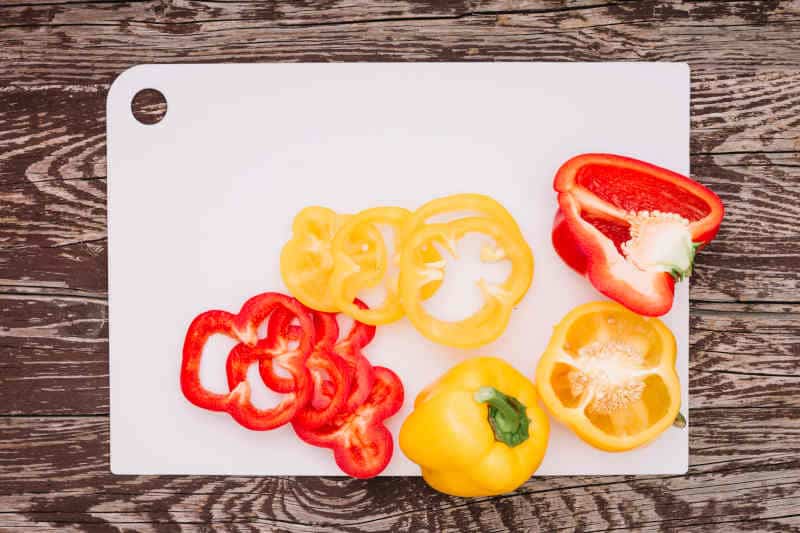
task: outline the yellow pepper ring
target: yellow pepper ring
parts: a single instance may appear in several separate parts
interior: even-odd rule
[[[381,254],[371,268],[366,269],[353,260],[348,250],[358,245],[359,240],[353,238],[366,227],[375,228],[375,224],[386,224],[392,226],[397,233],[410,214],[409,210],[399,207],[378,207],[362,211],[348,220],[337,233],[332,244],[334,263],[334,270],[330,280],[331,295],[338,309],[358,321],[372,325],[381,325],[399,320],[404,314],[396,289],[390,286],[386,286],[386,297],[380,306],[367,309],[360,308],[353,303],[359,290],[375,287],[383,282],[388,266],[388,260],[385,244],[381,235]]]
[[[433,217],[446,213],[473,213],[493,219],[519,233],[520,239],[524,240],[517,222],[504,206],[489,196],[475,193],[462,193],[439,198],[429,201],[413,212],[404,226],[400,236],[400,243],[406,242],[411,235],[427,223]],[[495,262],[506,259],[503,254],[493,250],[483,249],[482,254],[482,260]],[[430,297],[440,285],[433,286],[434,282],[426,287],[424,294],[425,298]],[[430,255],[430,251],[425,247],[419,252]],[[465,216],[476,216],[470,214]],[[524,296],[523,292],[520,297]]]
[[[338,311],[330,293],[330,279],[334,265],[331,244],[337,231],[351,216],[338,214],[330,209],[318,206],[303,208],[295,217],[292,226],[292,237],[282,249],[280,259],[280,268],[283,281],[291,293],[305,305],[319,311],[330,312]],[[357,263],[365,268],[371,268],[379,258],[386,256],[385,245],[379,231],[372,226],[365,226],[357,249],[353,248],[349,249],[350,255]]]
[[[542,400],[554,417],[569,427],[582,439],[593,446],[606,451],[623,451],[632,449],[651,441],[672,425],[678,415],[680,406],[680,384],[675,370],[676,346],[674,336],[659,319],[639,316],[616,302],[595,302],[579,306],[566,315],[556,327],[546,350],[539,362],[536,373],[537,386]]]
[[[518,232],[502,222],[483,217],[467,217],[444,223],[426,224],[409,236],[403,247],[401,258],[400,277],[400,299],[409,319],[422,334],[433,341],[450,346],[464,348],[477,347],[491,342],[501,335],[507,326],[513,306],[528,290],[533,277],[534,261],[530,248]],[[493,238],[497,246],[511,263],[511,273],[501,285],[491,285],[484,280],[477,281],[485,298],[484,305],[476,313],[464,320],[455,322],[443,321],[431,315],[422,305],[421,290],[431,281],[444,279],[444,265],[423,262],[415,250],[438,243],[453,251],[458,240],[468,233],[483,233]]]
[[[437,215],[450,212],[465,212],[476,213],[494,219],[503,224],[520,232],[519,227],[511,214],[497,201],[486,195],[470,193],[464,193],[439,198],[429,201],[412,213],[401,233],[401,241],[405,241],[431,218]]]

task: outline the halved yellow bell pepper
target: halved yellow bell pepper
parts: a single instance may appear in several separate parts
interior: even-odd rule
[[[533,256],[530,248],[516,227],[497,219],[485,217],[466,217],[443,223],[424,224],[408,235],[403,244],[400,266],[399,290],[401,302],[409,319],[422,334],[433,341],[453,347],[470,348],[481,346],[493,341],[501,335],[507,326],[513,306],[524,296],[532,281],[534,266]],[[422,304],[424,288],[432,282],[444,279],[446,263],[442,261],[434,262],[425,259],[419,251],[434,248],[434,243],[439,243],[456,256],[456,242],[469,233],[480,233],[488,235],[494,240],[496,247],[491,254],[481,253],[484,261],[494,261],[500,258],[510,260],[511,272],[502,284],[494,285],[482,279],[477,282],[484,297],[484,304],[481,309],[466,319],[455,322],[440,320],[428,312]]]
[[[659,319],[639,316],[616,302],[595,302],[579,306],[566,315],[556,327],[545,352],[539,362],[536,374],[537,387],[541,398],[552,415],[570,428],[582,439],[596,448],[608,451],[623,451],[632,449],[651,441],[672,425],[679,413],[680,401],[680,384],[675,370],[676,346],[674,336]]]
[[[399,443],[404,454],[412,461],[420,465],[423,477],[429,485],[438,491],[457,496],[483,496],[500,494],[512,491],[529,479],[543,459],[549,436],[549,422],[543,410],[539,407],[535,385],[506,362],[495,357],[479,357],[464,361],[451,369],[417,396],[413,411],[405,420],[400,430]]]
[[[334,268],[334,261],[331,245],[337,231],[351,216],[341,215],[327,208],[312,205],[300,211],[293,221],[291,238],[282,249],[280,260],[280,267],[283,280],[290,292],[305,305],[319,311],[334,312],[339,311],[330,292],[330,278]],[[379,267],[379,263],[386,255],[384,242],[378,230],[372,226],[366,225],[358,228],[353,240],[345,245],[349,255],[355,263],[366,270],[373,270]]]

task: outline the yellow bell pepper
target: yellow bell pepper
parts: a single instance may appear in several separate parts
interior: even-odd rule
[[[330,312],[339,311],[330,292],[330,280],[334,267],[333,253],[331,245],[337,231],[351,216],[340,215],[329,209],[317,206],[310,206],[297,213],[292,226],[292,237],[281,250],[280,267],[283,280],[290,292],[305,305],[319,311]],[[385,244],[378,230],[372,226],[361,226],[347,248],[350,256],[355,263],[366,270],[376,269],[380,260],[385,257]]]
[[[498,338],[507,327],[513,307],[527,291],[533,278],[534,264],[533,256],[530,248],[516,228],[496,219],[484,217],[466,217],[443,223],[424,224],[408,235],[402,250],[399,281],[400,299],[409,319],[422,334],[433,341],[450,346],[462,348],[472,348],[484,345]],[[429,313],[423,305],[423,289],[433,281],[444,280],[446,265],[444,261],[432,262],[425,260],[418,251],[434,247],[434,243],[439,243],[455,255],[455,243],[468,233],[481,233],[491,236],[497,246],[490,254],[482,253],[482,260],[492,261],[502,258],[511,261],[511,272],[502,284],[494,285],[481,278],[477,283],[484,297],[484,305],[474,314],[464,320],[453,322],[441,320]]]
[[[417,396],[413,411],[405,420],[400,430],[399,444],[405,455],[420,466],[424,478],[429,485],[438,491],[457,496],[483,496],[500,494],[512,491],[529,479],[543,459],[549,437],[549,422],[543,410],[538,405],[535,385],[505,361],[492,357],[479,357],[464,361],[451,369]]]
[[[570,428],[584,441],[597,448],[608,451],[623,451],[632,449],[651,441],[672,425],[680,413],[680,384],[675,370],[676,346],[674,336],[659,319],[639,316],[616,302],[595,302],[579,306],[566,315],[556,327],[537,368],[536,378],[539,394],[552,415]]]

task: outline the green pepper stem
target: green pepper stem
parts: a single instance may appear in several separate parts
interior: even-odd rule
[[[502,442],[511,447],[517,446],[528,439],[530,420],[526,413],[526,407],[514,397],[506,395],[493,387],[482,387],[472,395],[478,403],[487,403],[489,407],[488,420],[494,432],[495,440]]]

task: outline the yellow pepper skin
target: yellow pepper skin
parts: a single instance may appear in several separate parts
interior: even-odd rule
[[[544,354],[540,359],[536,373],[537,388],[544,404],[553,416],[572,430],[587,443],[599,449],[612,452],[629,450],[650,442],[672,425],[678,415],[680,406],[680,384],[675,370],[676,346],[674,336],[659,319],[639,316],[617,302],[592,302],[579,306],[566,315],[556,327]]]
[[[546,414],[539,406],[535,385],[505,361],[494,357],[478,357],[464,361],[451,369],[417,396],[413,411],[405,420],[400,430],[399,443],[405,455],[420,466],[424,478],[431,487],[446,494],[465,497],[496,495],[512,491],[529,479],[543,460],[549,437],[549,424]]]
[[[410,321],[423,335],[437,343],[460,348],[475,348],[493,341],[503,333],[508,324],[513,307],[527,291],[532,281],[534,269],[534,259],[530,248],[517,229],[495,219],[484,217],[466,217],[443,223],[425,224],[414,231],[403,244],[400,266],[400,300]],[[425,260],[418,251],[433,248],[433,243],[439,243],[455,255],[455,243],[468,233],[482,233],[490,236],[495,241],[497,249],[488,260],[494,261],[498,256],[511,261],[511,272],[501,285],[494,285],[479,279],[478,284],[484,297],[484,306],[473,315],[463,320],[455,322],[440,320],[428,312],[423,305],[423,289],[433,281],[440,281],[445,277],[445,261],[431,262]]]
[[[520,232],[518,225],[510,213],[498,202],[489,196],[471,193],[462,193],[439,198],[429,201],[413,212],[404,226],[401,236],[401,241],[405,242],[411,234],[420,229],[432,217],[446,213],[474,213],[478,215],[493,219],[508,227]]]
[[[340,215],[326,207],[312,206],[303,209],[295,217],[292,227],[292,236],[282,250],[280,260],[281,275],[285,284],[293,296],[312,309],[325,312],[335,312],[339,310],[330,292],[330,279],[334,269],[332,243],[337,232],[351,217],[347,215]],[[386,255],[384,242],[378,230],[372,226],[363,226],[358,229],[357,243],[347,250],[355,262],[366,270],[378,268],[378,261]]]
[[[404,315],[395,284],[387,284],[385,300],[379,306],[368,308],[361,308],[354,303],[359,290],[375,287],[384,282],[389,262],[385,246],[382,246],[382,253],[375,257],[375,262],[366,269],[351,257],[354,250],[358,250],[359,237],[365,233],[365,228],[374,228],[376,223],[390,225],[397,233],[411,213],[407,209],[398,207],[377,207],[362,211],[349,219],[337,232],[332,243],[334,270],[330,280],[330,288],[334,304],[340,311],[360,322],[372,325],[381,325],[399,320]]]

